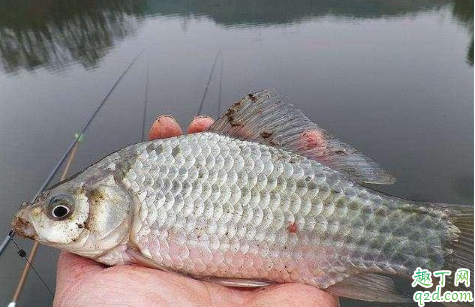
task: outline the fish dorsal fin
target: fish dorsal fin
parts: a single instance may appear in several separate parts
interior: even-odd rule
[[[395,178],[387,173],[370,158],[364,155],[351,146],[338,140],[316,124],[309,120],[302,112],[292,105],[286,102],[284,98],[277,92],[273,90],[264,90],[249,94],[238,101],[220,118],[210,127],[209,131],[242,139],[253,141],[288,150],[315,160],[329,167],[346,174],[360,183],[391,184],[395,182]]]
[[[399,292],[391,278],[376,274],[362,274],[360,275],[354,275],[347,278],[340,282],[325,289],[325,291],[333,295],[349,298],[366,301],[393,303],[406,303],[413,302],[412,298],[405,296]]]

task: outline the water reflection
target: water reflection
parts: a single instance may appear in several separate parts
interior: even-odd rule
[[[434,1],[426,0],[416,1],[406,0],[390,2],[382,0],[364,2],[360,1],[336,0],[324,0],[320,1],[304,0],[287,1],[283,0],[243,0],[239,1],[229,0],[220,1],[212,0],[197,1],[189,0],[180,0],[176,1],[170,0],[149,0],[146,13],[165,15],[172,14],[185,16],[200,15],[206,16],[219,24],[227,26],[240,26],[278,24],[297,22],[306,19],[331,15],[337,17],[360,18],[376,18],[405,15],[423,11],[438,9],[449,3],[449,0],[438,0]]]
[[[377,0],[368,2],[340,0],[312,1],[306,0],[289,1],[263,0],[222,1],[210,0],[197,1],[189,0],[104,0],[100,1],[86,0],[22,0],[16,1],[0,0],[0,56],[3,68],[6,72],[15,72],[22,69],[30,70],[40,67],[59,69],[71,62],[77,62],[87,68],[94,67],[116,42],[136,32],[141,16],[160,15],[173,15],[187,18],[198,15],[205,16],[221,26],[249,26],[291,23],[329,15],[342,18],[379,18],[412,14],[441,8],[450,4],[450,0],[394,1]],[[457,19],[470,30],[472,40],[466,60],[473,65],[473,1],[454,0],[452,12]]]
[[[45,1],[41,0],[15,1],[1,0],[0,5],[0,52],[3,69],[8,72],[14,72],[20,69],[30,70],[43,66],[47,68],[61,68],[73,61],[79,63],[85,67],[94,67],[106,53],[108,48],[113,47],[115,42],[135,32],[136,28],[136,21],[129,17],[139,14],[141,10],[141,1],[125,0],[107,0],[103,1],[73,0]]]
[[[474,61],[474,17],[473,13],[474,9],[474,2],[470,0],[453,0],[453,7],[452,12],[455,17],[463,26],[467,27],[470,33],[471,37],[471,41],[467,49],[467,54],[466,58],[468,63],[473,67]]]

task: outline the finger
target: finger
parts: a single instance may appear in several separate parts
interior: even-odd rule
[[[299,306],[328,307],[335,307],[339,306],[339,302],[338,298],[314,287],[298,284],[283,284],[281,285],[273,286],[260,291],[256,292],[250,296],[245,305],[252,306]]]
[[[99,295],[95,303],[101,306],[103,305],[114,306],[118,305],[125,306],[219,306],[228,307],[240,305],[240,296],[235,294],[232,290],[216,285],[212,285],[175,273],[168,272],[136,266],[116,266],[104,270],[95,277],[93,281],[88,280],[87,286],[93,284],[90,288],[95,289],[100,285],[103,293],[119,293],[116,297],[112,298]],[[89,296],[84,302],[81,306],[88,306],[86,302],[91,300]]]
[[[205,116],[198,116],[194,118],[187,129],[188,133],[196,133],[205,131],[214,123],[214,119],[208,116],[204,115]]]
[[[92,260],[88,259],[66,252],[61,252],[57,265],[57,284],[58,290],[63,286],[67,285],[71,283],[71,281],[77,282],[86,276],[102,271],[104,267],[98,263]]]
[[[149,140],[164,138],[174,137],[183,134],[182,129],[176,121],[174,117],[170,115],[163,115],[158,117],[154,122],[149,132]]]

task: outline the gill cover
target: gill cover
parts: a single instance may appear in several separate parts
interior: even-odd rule
[[[94,236],[98,240],[103,240],[107,241],[100,244],[105,245],[112,243],[112,238],[119,237],[123,237],[128,228],[130,218],[129,214],[132,208],[132,201],[128,192],[117,183],[112,175],[110,175],[86,185],[86,193],[90,209],[89,218],[84,226],[90,231],[90,235]]]

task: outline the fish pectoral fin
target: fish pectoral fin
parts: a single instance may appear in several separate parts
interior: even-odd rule
[[[146,257],[136,250],[129,247],[126,251],[133,263],[140,265],[144,267],[156,269],[169,272],[170,270],[163,266],[158,264],[154,261],[151,259]]]
[[[325,291],[331,294],[338,296],[360,300],[369,301],[391,303],[406,303],[413,302],[412,298],[403,295],[396,287],[392,279],[388,277],[376,274],[361,274],[351,276],[338,283],[327,288]]]
[[[395,178],[386,172],[370,158],[364,155],[348,144],[342,142],[311,121],[299,110],[288,102],[277,92],[273,90],[264,90],[249,94],[237,102],[220,118],[210,127],[209,131],[242,139],[257,142],[278,148],[284,149],[317,161],[322,164],[345,174],[357,182],[379,184],[391,184],[395,182]]]
[[[223,286],[230,287],[251,288],[255,288],[268,286],[274,284],[273,282],[264,280],[243,279],[237,278],[231,278],[211,277],[207,277],[203,278],[200,278],[200,280],[215,283]]]

